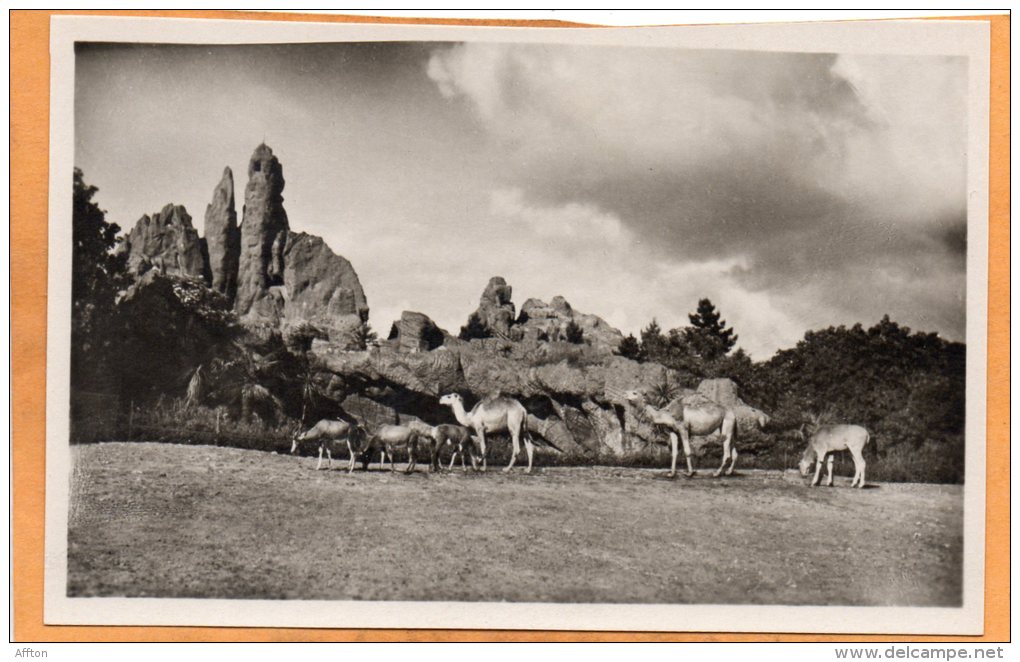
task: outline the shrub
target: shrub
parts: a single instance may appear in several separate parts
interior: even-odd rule
[[[574,320],[570,320],[565,329],[565,338],[567,342],[574,344],[581,344],[584,340],[584,335],[583,330]]]
[[[468,319],[467,325],[461,327],[458,337],[462,340],[480,339],[484,339],[492,337],[492,333],[476,313],[472,313]]]

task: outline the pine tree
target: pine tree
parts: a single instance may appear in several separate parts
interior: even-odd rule
[[[493,335],[485,323],[481,320],[477,313],[472,313],[469,317],[467,325],[461,327],[460,332],[458,337],[463,340],[469,340],[475,338],[482,339],[489,338]]]
[[[698,301],[697,312],[689,314],[691,326],[684,330],[685,339],[693,352],[703,360],[710,361],[725,355],[734,347],[738,338],[733,329],[726,326],[726,321],[721,319],[721,315],[709,299],[705,298]]]
[[[640,344],[633,334],[629,334],[620,344],[617,350],[617,354],[625,358],[637,361],[643,361],[643,355]]]
[[[574,320],[570,320],[565,329],[565,338],[569,343],[578,344],[583,343],[583,330]]]
[[[668,355],[668,341],[657,322],[655,318],[641,332],[641,353],[645,360],[661,362],[667,359]]]

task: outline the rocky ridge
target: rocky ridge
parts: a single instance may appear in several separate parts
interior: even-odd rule
[[[354,267],[318,237],[292,231],[283,204],[283,167],[268,145],[260,145],[250,158],[242,224],[237,224],[232,170],[225,169],[205,213],[205,240],[199,238],[184,207],[168,205],[155,216],[143,216],[124,241],[130,267],[136,274],[155,273],[141,279],[123,299],[124,306],[152,310],[169,319],[180,312],[178,304],[204,290],[211,294],[204,320],[233,311],[253,336],[270,343],[304,335],[315,339],[302,351],[328,386],[320,415],[353,418],[369,425],[418,419],[433,424],[453,421],[451,411],[438,405],[439,395],[458,391],[471,403],[497,393],[519,398],[529,411],[529,430],[567,452],[621,455],[651,447],[666,440],[622,395],[626,390],[682,383],[681,374],[655,363],[639,363],[614,354],[624,336],[599,316],[578,312],[560,295],[548,302],[528,298],[517,317],[510,284],[500,276],[489,279],[473,315],[492,337],[463,341],[442,330],[424,313],[405,310],[393,326],[392,337],[366,348],[364,331],[370,309]],[[728,380],[705,380],[697,390],[678,391],[666,408],[678,413],[682,405],[710,399],[735,409],[742,431],[760,426],[767,417],[739,400],[735,384]],[[567,342],[567,327],[573,323],[582,330],[581,342]],[[201,349],[188,345],[187,354],[200,361]],[[161,325],[172,335],[174,324]],[[185,334],[190,323],[176,326]]]
[[[166,275],[199,279],[226,298],[243,323],[249,326],[285,330],[297,326],[314,326],[319,335],[344,348],[358,348],[361,329],[368,318],[369,309],[362,286],[350,261],[334,253],[320,237],[291,231],[282,196],[285,184],[282,165],[269,147],[262,143],[254,151],[249,162],[242,223],[238,226],[232,170],[226,167],[205,211],[205,237],[200,239],[184,206],[169,205],[153,216],[144,215],[126,236],[122,249],[128,252],[129,269],[140,275],[153,268]]]

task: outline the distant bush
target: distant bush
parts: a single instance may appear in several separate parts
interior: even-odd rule
[[[622,357],[637,361],[643,360],[643,355],[639,341],[631,333],[621,341],[616,353]]]
[[[466,325],[461,327],[458,337],[462,340],[480,339],[484,339],[492,337],[492,333],[487,326],[476,313],[472,313],[469,317]]]
[[[584,340],[584,334],[583,330],[574,320],[570,320],[565,328],[565,338],[567,342],[574,344],[581,344]]]

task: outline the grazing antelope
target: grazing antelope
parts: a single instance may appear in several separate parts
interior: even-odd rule
[[[859,425],[838,424],[836,425],[812,425],[808,432],[807,445],[799,465],[801,475],[807,477],[812,461],[816,463],[815,473],[811,483],[812,487],[819,483],[822,465],[828,455],[827,463],[828,471],[827,486],[833,486],[833,452],[849,450],[854,462],[855,472],[851,487],[863,488],[865,483],[865,471],[866,463],[863,456],[863,450],[870,438],[868,431]],[[800,433],[804,434],[803,426]]]
[[[368,452],[377,447],[383,454],[381,462],[385,462],[385,455],[389,456],[391,471],[396,471],[394,463],[394,451],[398,449],[408,451],[408,465],[403,473],[410,474],[413,470],[416,463],[415,455],[419,440],[423,434],[407,426],[401,425],[382,425],[374,433],[367,444]]]
[[[359,425],[339,420],[332,420],[322,419],[311,428],[297,435],[292,439],[291,454],[295,453],[306,442],[316,442],[318,446],[318,459],[316,470],[320,469],[324,450],[328,459],[328,467],[332,469],[332,445],[341,441],[345,441],[350,457],[348,472],[353,472],[356,456],[366,450],[362,443],[365,439],[365,432]]]
[[[453,470],[454,464],[459,454],[461,459],[462,469],[466,472],[465,456],[470,457],[473,469],[477,469],[477,459],[475,453],[475,445],[469,429],[459,425],[444,424],[435,427],[433,431],[432,462],[438,466],[440,449],[444,446],[449,445],[455,448],[450,460],[449,471]]]

